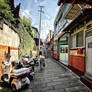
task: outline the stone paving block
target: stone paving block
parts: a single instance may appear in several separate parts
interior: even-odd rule
[[[43,92],[46,91],[47,92],[48,91],[56,89],[52,86],[48,87],[46,87],[39,90]]]
[[[26,91],[27,92],[32,92],[32,89],[28,89],[26,90],[21,91],[24,92]]]
[[[78,87],[72,87],[64,89],[67,91],[65,92],[79,92],[81,91],[86,92],[90,92],[88,91],[90,90],[85,87],[82,88]]]
[[[56,85],[61,84],[60,80],[59,82],[56,82],[48,83],[47,86],[52,86]]]
[[[50,90],[45,92],[65,92],[65,90],[63,89],[59,89],[57,90]]]

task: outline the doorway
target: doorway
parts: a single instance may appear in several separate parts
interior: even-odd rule
[[[92,79],[92,36],[88,37],[86,39],[86,71],[85,75],[89,78]]]

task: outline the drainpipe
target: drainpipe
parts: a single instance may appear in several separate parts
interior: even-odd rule
[[[60,52],[59,49],[60,51],[59,42],[60,38],[58,38],[57,42],[58,40],[58,61],[59,59]]]
[[[84,68],[84,76],[86,72],[86,21],[84,21],[84,31],[83,42],[84,40],[83,44],[85,48],[85,54],[84,52],[85,57]]]
[[[68,37],[68,68],[70,64],[70,51],[71,43],[70,32],[66,32]]]

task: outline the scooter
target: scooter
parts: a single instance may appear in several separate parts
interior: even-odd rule
[[[11,73],[11,77],[12,81],[11,82],[12,90],[15,91],[20,89],[25,85],[29,85],[30,84],[30,80],[29,80],[28,76],[27,76],[30,71],[30,69],[28,68],[20,68],[22,69],[15,70]]]
[[[26,68],[20,67],[22,68],[17,68],[13,69],[10,73],[9,71],[9,74],[3,74],[1,78],[3,82],[4,82],[11,85],[12,89],[13,92],[14,92],[22,88],[22,86],[27,85],[31,84],[30,83],[30,81],[28,77],[27,76],[29,72],[30,74],[30,68]],[[6,64],[6,66],[7,66],[7,65]]]
[[[30,69],[30,72],[28,73],[28,75],[27,75],[30,80],[30,81],[34,79],[34,74],[36,74],[34,73],[34,63],[31,58],[31,61],[24,58],[22,59],[23,61],[27,63],[23,63],[23,66]],[[24,59],[24,60],[23,59]]]
[[[27,76],[29,76],[27,77],[31,80],[30,81],[34,79],[34,74],[35,74],[33,70],[32,66],[28,65],[25,65],[25,67],[30,69],[30,71]]]
[[[39,66],[38,58],[37,57],[33,59],[35,66]]]

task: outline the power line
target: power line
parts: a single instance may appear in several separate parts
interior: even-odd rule
[[[45,7],[43,6],[39,5],[41,6],[39,6],[40,10],[38,10],[40,14],[40,18],[39,27],[39,52],[40,50],[40,40],[41,28],[41,23],[42,13],[44,13],[43,8]]]

